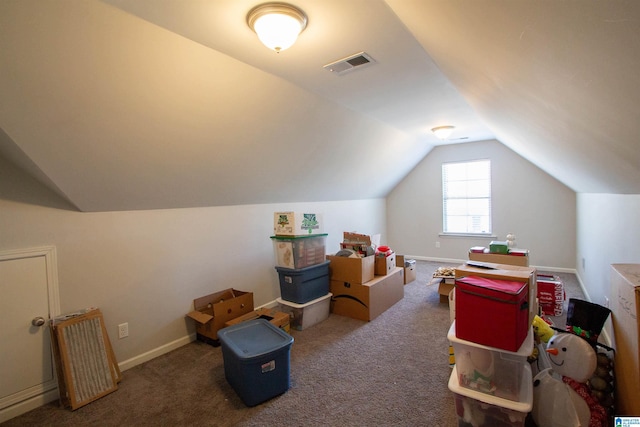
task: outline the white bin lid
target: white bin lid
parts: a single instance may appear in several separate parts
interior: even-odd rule
[[[277,298],[278,303],[294,308],[304,308],[310,306],[314,304],[322,301],[331,297],[333,293],[329,293],[326,295],[318,298],[303,304],[299,304],[294,302],[288,301],[281,298]]]

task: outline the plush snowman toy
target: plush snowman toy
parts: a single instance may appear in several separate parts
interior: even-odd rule
[[[555,334],[548,342],[546,350],[551,367],[540,372],[534,379],[534,400],[532,414],[534,420],[539,427],[596,427],[601,426],[604,419],[604,409],[591,397],[586,382],[593,374],[597,366],[597,356],[592,346],[585,339],[570,333]]]

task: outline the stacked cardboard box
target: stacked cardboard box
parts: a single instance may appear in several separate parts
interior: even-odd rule
[[[330,255],[326,257],[330,262],[330,272],[331,312],[337,314],[367,321],[373,320],[404,297],[404,268],[395,266],[395,256],[389,261],[390,256],[380,257],[384,262],[384,269],[378,270],[385,274],[375,275],[376,257],[375,255],[348,257]],[[345,233],[345,243],[353,243],[354,233]],[[390,261],[392,263],[391,267],[387,266]]]

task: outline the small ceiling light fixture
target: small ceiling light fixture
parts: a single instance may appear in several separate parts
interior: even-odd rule
[[[455,127],[453,126],[447,125],[449,126],[440,126],[432,128],[431,130],[436,136],[438,138],[442,140],[446,140],[452,133]]]
[[[247,15],[247,24],[257,34],[259,39],[264,45],[278,53],[288,48],[294,44],[299,34],[306,28],[308,19],[305,13],[296,7],[286,3],[265,3],[252,8]]]

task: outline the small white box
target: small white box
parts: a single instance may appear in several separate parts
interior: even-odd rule
[[[299,304],[278,298],[277,300],[281,307],[281,311],[288,313],[291,317],[290,326],[297,330],[303,330],[316,324],[319,323],[328,318],[330,311],[330,302],[332,294],[328,293],[327,295],[308,302],[304,304]]]
[[[294,236],[305,235],[322,234],[323,227],[321,214],[315,213],[293,212],[274,212],[274,234],[277,236]]]

